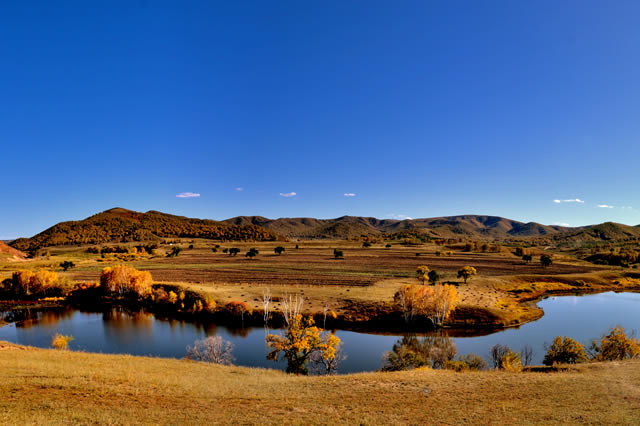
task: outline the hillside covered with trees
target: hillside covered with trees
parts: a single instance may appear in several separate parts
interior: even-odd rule
[[[20,238],[10,244],[17,250],[29,251],[49,246],[84,244],[96,244],[116,242],[146,241],[163,238],[183,237],[188,238],[204,238],[224,240],[243,240],[272,241],[277,239],[277,235],[273,232],[259,226],[251,224],[241,225],[234,225],[212,220],[181,217],[154,211],[142,213],[120,208],[114,208],[80,221],[70,221],[60,223],[30,238]]]

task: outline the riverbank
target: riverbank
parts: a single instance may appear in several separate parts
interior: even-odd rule
[[[295,377],[273,370],[217,366],[181,360],[72,352],[37,349],[0,342],[0,391],[4,397],[0,399],[0,421],[4,424],[59,424],[63,423],[158,424],[246,423],[365,424],[394,423],[448,424],[509,423],[581,423],[631,424],[640,421],[639,401],[640,361],[596,363],[573,367],[567,371],[551,373],[512,373],[491,371],[464,373],[431,370],[391,373],[371,373],[329,377]]]

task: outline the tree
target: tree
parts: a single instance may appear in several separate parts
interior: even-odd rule
[[[389,249],[393,246],[389,243],[387,243],[385,246],[386,249]]]
[[[394,299],[402,311],[406,322],[408,323],[412,322],[415,316],[419,314],[429,318],[434,326],[439,326],[447,319],[450,313],[454,308],[459,299],[455,287],[450,285],[445,285],[430,287],[411,285],[405,285],[395,294]]]
[[[362,246],[363,248],[367,248],[371,247],[371,243],[367,241],[363,242]]]
[[[70,341],[74,340],[74,337],[72,335],[68,335],[56,334],[53,338],[51,343],[53,348],[55,349],[62,350],[66,350],[68,349],[68,345]]]
[[[501,359],[508,353],[512,350],[506,345],[500,344],[496,344],[490,348],[490,355],[492,366],[495,369],[499,368]]]
[[[640,340],[632,337],[628,337],[625,332],[623,327],[616,326],[611,329],[609,333],[601,338],[600,342],[593,341],[591,347],[592,359],[596,361],[608,361],[621,360],[631,358],[640,358]]]
[[[416,270],[416,278],[421,281],[423,285],[428,278],[428,273],[429,275],[430,269],[426,266],[423,265],[418,267]]]
[[[524,261],[528,264],[533,260],[532,255],[528,254],[524,254],[522,257],[523,261]]]
[[[415,336],[405,336],[394,344],[392,351],[385,353],[383,357],[383,364],[382,371],[392,371],[409,370],[422,367],[428,367],[436,369],[443,368],[447,362],[453,360],[457,352],[457,349],[452,339],[445,336],[429,336],[419,339]]]
[[[467,281],[467,280],[476,275],[477,275],[477,271],[474,267],[468,266],[464,266],[463,268],[458,271],[457,277],[459,278],[463,278],[466,285]]]
[[[236,317],[240,316],[243,325],[244,315],[246,313],[251,313],[251,309],[249,305],[245,302],[241,301],[232,301],[226,304],[226,310],[232,315]]]
[[[430,270],[428,274],[428,278],[431,285],[436,285],[437,283],[441,278],[438,272],[434,270]]]
[[[274,248],[274,252],[278,255],[280,255],[285,251],[285,247],[279,246]]]
[[[542,255],[540,258],[540,262],[543,267],[546,268],[552,264],[553,262],[551,256],[547,255]]]
[[[187,354],[186,358],[192,360],[227,365],[231,365],[235,359],[232,354],[233,348],[233,344],[219,336],[211,336],[205,339],[195,341],[193,346],[187,346]]]
[[[253,248],[251,248],[245,255],[245,256],[250,258],[254,258],[259,252],[257,249]]]
[[[500,363],[499,367],[500,369],[512,372],[521,372],[523,368],[522,362],[520,356],[517,352],[509,351],[500,359]]]
[[[180,253],[182,249],[178,246],[173,246],[170,253],[167,254],[167,257],[177,257]]]
[[[266,336],[267,346],[273,349],[267,354],[267,359],[277,361],[282,358],[287,359],[287,372],[297,374],[308,374],[307,363],[314,352],[320,352],[320,356],[326,360],[331,360],[335,358],[338,347],[340,343],[340,339],[332,333],[323,340],[320,329],[314,325],[314,320],[310,317],[304,318],[301,314],[297,314],[290,322],[287,328],[284,336],[271,334]]]
[[[100,277],[100,283],[104,294],[108,295],[127,296],[133,296],[140,297],[151,293],[152,277],[150,272],[146,271],[140,271],[129,266],[117,265],[112,267],[107,267],[102,270]]]
[[[229,256],[236,256],[240,251],[240,249],[236,247],[233,247],[228,249]]]
[[[530,345],[526,344],[525,344],[523,348],[521,349],[520,354],[523,365],[526,366],[530,365],[532,363],[533,359],[534,352],[532,347]]]
[[[342,250],[334,249],[334,258],[337,259],[343,259],[344,257]]]
[[[548,348],[543,361],[543,364],[549,366],[555,363],[572,364],[584,362],[588,360],[583,345],[573,339],[566,337],[557,336],[550,347]]]
[[[73,262],[69,261],[63,261],[65,262],[60,263],[60,267],[66,272],[66,271],[75,267],[76,266]]]

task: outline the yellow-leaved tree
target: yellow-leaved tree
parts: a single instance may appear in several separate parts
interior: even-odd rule
[[[323,338],[322,334],[322,330],[315,326],[313,318],[309,317],[305,318],[300,313],[290,319],[289,324],[284,336],[272,334],[266,336],[267,345],[273,350],[266,356],[270,360],[277,361],[282,358],[287,359],[287,372],[297,374],[308,374],[307,362],[314,353],[318,353],[321,358],[327,360],[334,360],[341,340],[333,332]]]
[[[140,297],[151,294],[152,277],[149,271],[139,271],[132,267],[120,265],[104,268],[101,273],[100,280],[101,285],[105,294],[123,296],[136,296]]]
[[[422,282],[424,286],[424,284],[428,278],[428,275],[430,271],[430,268],[426,266],[423,265],[418,267],[416,270],[416,278]]]
[[[455,286],[451,285],[421,286],[412,285],[404,285],[395,296],[395,301],[400,306],[406,322],[412,322],[416,315],[422,315],[428,317],[435,326],[441,325],[448,317],[451,312],[455,307],[459,299]]]

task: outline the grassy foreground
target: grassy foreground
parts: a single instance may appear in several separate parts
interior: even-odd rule
[[[273,423],[321,423],[378,424],[382,423],[443,424],[584,423],[631,424],[640,422],[640,361],[613,362],[582,365],[565,372],[537,373],[422,371],[387,373],[370,373],[331,377],[294,377],[278,371],[211,365],[181,360],[81,353],[29,348],[0,341],[0,424],[102,423],[118,424]]]

